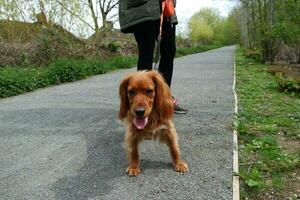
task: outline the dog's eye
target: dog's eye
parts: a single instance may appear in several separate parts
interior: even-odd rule
[[[128,95],[130,96],[134,96],[135,95],[135,91],[133,90],[128,90]]]
[[[151,89],[147,89],[146,92],[146,94],[150,96],[151,94],[152,96],[153,90]]]

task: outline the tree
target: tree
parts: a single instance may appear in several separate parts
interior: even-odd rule
[[[271,63],[273,63],[276,56],[283,43],[287,43],[299,45],[296,38],[299,38],[299,31],[300,21],[299,17],[300,13],[299,7],[300,1],[298,0],[280,0],[282,1],[274,0],[240,0],[243,10],[245,11],[243,16],[246,26],[241,27],[247,27],[246,34],[243,34],[244,40],[246,36],[247,38],[249,48],[258,47],[262,50],[262,56],[264,61]]]
[[[218,10],[211,8],[202,8],[202,9],[194,14],[191,19],[195,21],[204,22],[212,28],[212,29],[216,27],[216,25],[220,22],[221,18],[222,17],[218,14]]]
[[[188,24],[189,30],[189,35],[192,41],[198,43],[198,42],[203,43],[207,43],[211,42],[214,36],[214,30],[221,20],[221,18],[218,14],[217,10],[210,8],[204,8],[194,14],[190,19]]]
[[[113,11],[117,8],[118,4],[118,0],[97,0],[95,1],[91,0],[87,0],[88,6],[90,10],[92,19],[93,19],[94,24],[96,32],[98,32],[100,27],[99,24],[98,19],[101,18],[102,26],[104,28],[112,28],[108,26],[113,19],[118,15],[116,13],[112,15],[112,11]],[[100,15],[98,14],[100,11]]]
[[[235,44],[240,42],[241,33],[240,30],[239,19],[241,18],[241,14],[239,9],[235,9],[231,11],[225,22],[224,27],[224,31],[223,33],[225,41],[223,42],[226,44]]]
[[[93,7],[93,2],[92,0],[88,0],[88,4],[90,9],[94,24],[96,33],[99,29],[98,18],[95,12],[94,5]]]
[[[189,23],[189,27],[190,31],[189,36],[192,42],[197,43],[206,44],[211,42],[213,37],[214,32],[213,31],[212,29],[206,22],[202,21],[194,21],[192,18]]]
[[[23,11],[21,7],[20,9],[20,1],[14,0],[0,0],[0,18],[6,19],[9,20],[19,20],[24,19],[22,20],[27,20],[28,18],[24,12]]]
[[[108,28],[109,21],[113,19],[113,18],[117,16],[117,14],[115,14],[109,17],[110,12],[114,9],[117,8],[118,4],[118,0],[99,0],[99,4],[101,13],[102,21],[102,25],[106,28]]]
[[[280,22],[277,27],[278,31],[281,35],[282,36],[285,43],[293,48],[297,57],[297,63],[300,64],[300,1],[290,0],[285,0],[283,3],[281,11],[279,15],[279,20]]]

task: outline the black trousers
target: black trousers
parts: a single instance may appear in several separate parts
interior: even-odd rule
[[[148,21],[140,23],[135,26],[133,31],[136,41],[138,45],[138,61],[137,70],[151,70],[153,63],[153,57],[155,45],[155,42],[158,36],[160,27],[160,21],[158,20],[156,21]],[[162,37],[161,41],[160,50],[161,56],[158,70],[162,74],[165,79],[167,84],[171,86],[172,77],[173,73],[173,63],[175,55],[176,49],[175,36],[176,30],[175,25],[170,23],[168,18],[164,18],[162,26]]]

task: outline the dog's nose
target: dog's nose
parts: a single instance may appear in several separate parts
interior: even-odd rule
[[[135,109],[135,112],[138,117],[143,117],[145,112],[145,108],[143,107],[139,107]]]

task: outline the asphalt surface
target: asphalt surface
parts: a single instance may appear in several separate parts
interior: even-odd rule
[[[189,172],[183,175],[176,173],[173,169],[167,146],[154,141],[146,141],[140,145],[141,173],[138,177],[128,177],[125,172],[126,160],[123,143],[125,129],[122,124],[117,118],[119,104],[118,93],[118,86],[121,79],[125,74],[136,69],[117,71],[109,74],[96,76],[80,81],[43,89],[15,97],[0,100],[0,199],[26,199],[30,200],[41,199],[86,199],[91,200],[104,199],[121,200],[150,199],[196,199],[211,200],[232,199],[232,154],[233,148],[231,124],[233,119],[234,101],[232,90],[233,76],[233,55],[235,47],[231,46],[175,59],[175,65],[172,89],[173,93],[179,100],[181,104],[189,108],[189,113],[185,115],[175,115],[174,120],[177,129],[182,157],[189,165]]]

